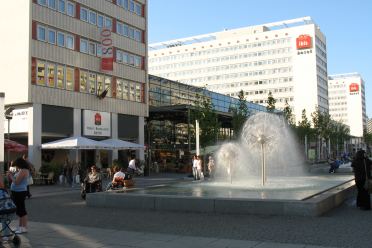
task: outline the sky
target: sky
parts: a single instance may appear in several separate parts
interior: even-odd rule
[[[310,16],[320,28],[327,38],[328,75],[356,72],[360,73],[365,82],[366,94],[366,111],[368,116],[372,118],[372,66],[368,61],[372,61],[372,0],[307,0],[301,1],[295,0],[169,0],[149,0],[148,19],[149,44],[180,38],[222,31],[226,29],[231,29],[297,18],[306,16]]]

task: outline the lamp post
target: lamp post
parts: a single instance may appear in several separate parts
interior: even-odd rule
[[[12,120],[13,116],[13,112],[14,108],[12,107],[8,107],[5,112],[5,118],[7,119],[8,123],[8,132],[7,137],[9,141],[10,139],[10,121]],[[8,148],[7,155],[8,169],[10,166],[10,152]]]

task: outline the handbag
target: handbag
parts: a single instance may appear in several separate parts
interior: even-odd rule
[[[366,179],[364,185],[364,189],[368,191],[368,193],[370,193],[371,195],[372,191],[372,179],[368,178],[367,168],[366,163],[364,158],[364,164],[366,176]]]
[[[33,177],[31,176],[29,176],[27,181],[28,185],[33,185],[34,184]]]

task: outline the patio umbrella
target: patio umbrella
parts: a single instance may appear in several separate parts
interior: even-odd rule
[[[28,150],[28,147],[15,141],[7,139],[4,139],[4,148],[6,151],[13,152],[24,152]]]
[[[58,140],[42,144],[40,149],[93,149],[110,150],[115,148],[112,145],[103,143],[101,142],[90,139],[80,136],[73,136],[75,137],[71,137]]]

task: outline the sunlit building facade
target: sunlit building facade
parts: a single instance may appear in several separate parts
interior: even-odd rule
[[[367,122],[365,98],[365,83],[360,74],[356,73],[348,73],[344,74],[330,75],[328,80],[329,96],[329,113],[333,119],[349,126],[351,135],[357,137],[363,137],[363,130],[367,128]]]
[[[272,92],[273,96],[277,101],[276,108],[284,108],[286,100],[293,109],[298,121],[304,108],[310,119],[310,113],[318,108],[322,111],[328,111],[327,62],[326,38],[319,28],[309,16],[301,18],[236,29],[167,41],[149,45],[149,73],[155,75],[195,86],[205,87],[209,90],[233,97],[237,97],[240,90],[244,91],[247,100],[257,104],[266,105],[269,92]]]
[[[12,138],[28,146],[28,155],[33,164],[38,167],[55,153],[45,156],[39,147],[42,143],[72,136],[83,136],[98,140],[109,138],[117,138],[144,144],[144,118],[148,116],[147,53],[147,0],[105,0],[99,1],[77,0],[23,0],[0,2],[0,26],[3,34],[0,43],[2,58],[0,62],[0,70],[2,77],[0,92],[5,92],[5,105],[14,109],[9,131]],[[106,154],[89,152],[88,163],[94,164],[100,156],[116,158],[118,153]],[[143,150],[139,152],[140,159],[144,157]]]

